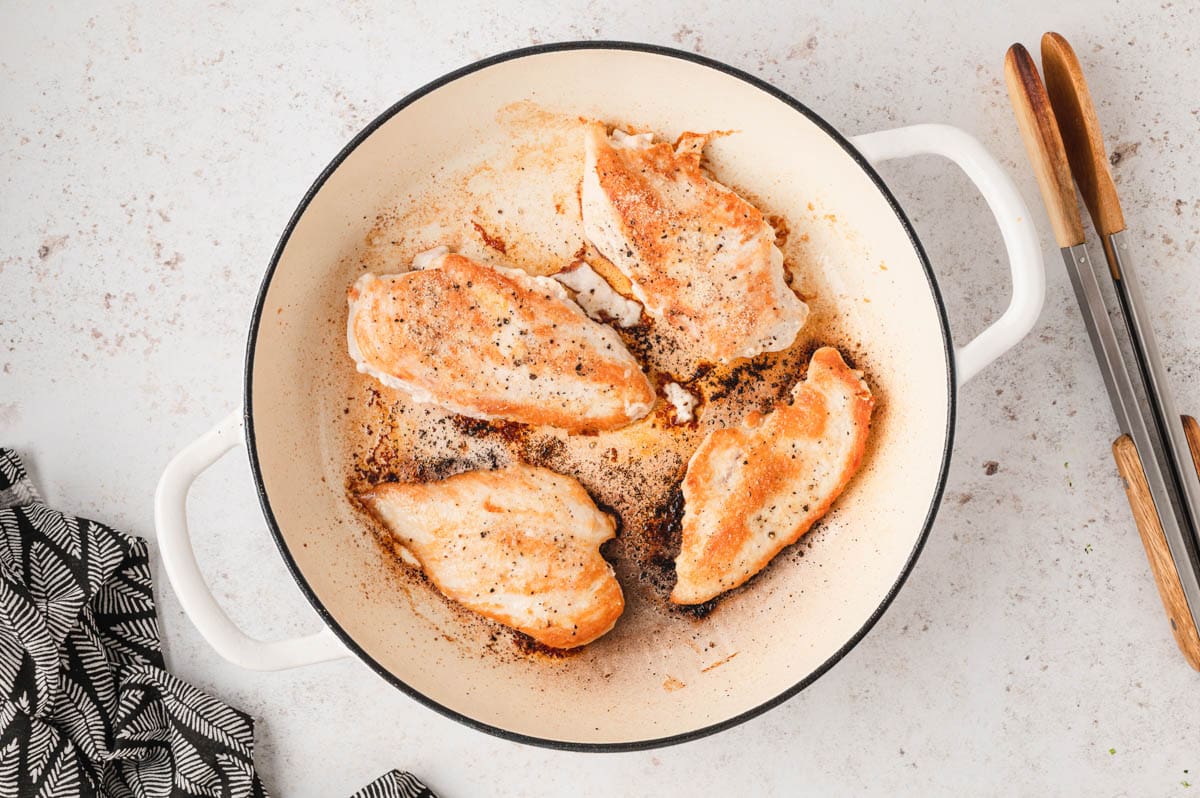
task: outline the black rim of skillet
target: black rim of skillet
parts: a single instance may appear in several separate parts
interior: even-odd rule
[[[244,378],[244,417],[248,456],[263,512],[281,554],[298,585],[324,622],[332,629],[349,650],[391,684],[424,705],[467,726],[507,740],[558,750],[593,752],[628,752],[658,748],[695,740],[737,726],[781,704],[809,686],[853,649],[879,620],[909,576],[928,537],[946,484],[953,442],[957,384],[952,339],[945,306],[927,256],[907,216],[877,172],[844,136],[802,103],[763,80],[721,62],[686,51],[651,44],[617,41],[576,41],[540,45],[503,52],[455,70],[415,90],[377,117],[342,149],[307,191],[283,232],[260,287],[249,330]],[[366,138],[414,101],[460,78],[496,64],[528,56],[571,50],[610,50],[635,51],[685,60],[728,74],[777,99],[802,114],[837,142],[872,180],[899,219],[923,267],[938,315],[945,347],[949,398],[944,449],[937,484],[919,537],[895,583],[862,627],[837,651],[809,675],[777,696],[731,718],[687,732],[663,737],[608,743],[588,743],[541,738],[513,732],[478,720],[440,704],[411,687],[366,653],[332,616],[313,591],[288,548],[271,507],[256,450],[252,397],[252,378],[257,336],[266,296],[280,258],[297,223],[327,179]]]

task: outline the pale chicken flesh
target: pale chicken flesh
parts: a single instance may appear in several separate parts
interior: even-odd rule
[[[655,400],[654,389],[614,329],[589,318],[556,280],[509,268],[492,266],[441,249],[418,257],[418,270],[391,275],[364,274],[349,291],[348,348],[359,369],[420,402],[436,404],[459,414],[482,419],[501,419],[580,432],[620,428],[648,414]]]
[[[807,319],[808,309],[786,283],[783,254],[775,244],[775,232],[760,210],[710,177],[701,169],[701,155],[709,135],[684,133],[675,146],[653,140],[651,134],[627,135],[617,129],[610,138],[604,125],[593,124],[586,133],[584,174],[580,191],[584,233],[594,246],[632,281],[632,291],[650,316],[673,327],[689,343],[699,359],[723,363],[789,347]]]
[[[711,431],[690,458],[683,484],[684,509],[680,552],[675,561],[677,581],[670,598],[673,603],[689,605],[705,602],[749,580],[783,549],[801,538],[842,493],[862,462],[875,401],[860,373],[848,367],[836,349],[825,347],[813,353],[805,380],[794,387],[790,403],[780,404],[766,415],[752,413],[741,426]]]
[[[415,560],[440,592],[474,612],[526,634],[545,646],[565,650],[588,644],[611,630],[624,608],[623,594],[611,567],[599,552],[600,545],[615,535],[615,521],[595,506],[587,491],[574,479],[537,466],[518,465],[497,470],[467,472],[433,483],[385,484],[359,495],[360,500],[388,530],[410,560]]]

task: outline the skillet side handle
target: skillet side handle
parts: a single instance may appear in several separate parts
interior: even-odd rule
[[[239,409],[230,414],[213,428],[179,452],[166,467],[158,484],[155,497],[155,526],[165,572],[185,612],[206,641],[225,659],[247,669],[265,671],[281,670],[346,657],[350,654],[329,628],[305,637],[278,641],[264,641],[248,636],[233,622],[219,605],[201,574],[191,543],[186,512],[187,495],[196,477],[238,444],[242,437],[243,419]]]
[[[939,124],[922,124],[855,136],[850,141],[872,165],[894,159],[926,154],[941,155],[958,165],[979,190],[989,206],[1000,229],[1009,259],[1012,279],[1012,295],[1009,306],[1001,316],[966,345],[956,348],[957,385],[961,386],[1015,345],[1030,331],[1038,319],[1044,302],[1045,276],[1040,242],[1029,211],[1016,187],[1008,175],[977,140],[960,128]]]

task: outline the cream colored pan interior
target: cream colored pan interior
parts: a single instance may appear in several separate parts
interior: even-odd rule
[[[452,78],[394,113],[358,143],[320,186],[294,225],[267,283],[251,348],[247,385],[252,447],[270,516],[299,580],[333,626],[382,673],[426,701],[493,730],[550,744],[636,746],[720,726],[800,688],[860,638],[907,572],[936,504],[946,464],[951,405],[948,345],[938,302],[916,247],[888,199],[856,159],[817,123],[768,91],[706,64],[654,52],[585,48],[540,52],[497,62]],[[544,113],[561,120],[581,116],[639,125],[672,138],[681,131],[736,130],[710,146],[711,165],[721,179],[749,192],[766,210],[787,218],[792,240],[805,239],[800,283],[815,293],[813,335],[836,335],[835,345],[853,346],[881,405],[866,465],[822,527],[798,552],[785,552],[765,573],[704,619],[640,610],[635,602],[613,632],[577,655],[560,659],[524,654],[458,613],[423,584],[398,577],[346,494],[349,447],[361,438],[353,369],[344,348],[345,291],[364,267],[381,271],[438,231],[426,191],[464,163],[512,163],[509,123]],[[569,217],[552,221],[542,210],[564,198],[527,176],[505,190],[506,221],[491,206],[473,209],[484,222],[519,237],[525,215],[547,249],[539,255],[536,243],[509,243],[516,261],[577,250]],[[422,201],[427,210],[409,219],[424,226],[412,240],[378,240],[380,219],[396,221]],[[445,232],[465,250],[483,246],[463,233],[460,219]],[[485,169],[475,180],[510,183]],[[536,175],[537,157],[522,161]]]

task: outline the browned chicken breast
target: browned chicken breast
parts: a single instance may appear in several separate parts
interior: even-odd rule
[[[698,358],[721,363],[788,348],[807,319],[808,308],[786,284],[782,253],[774,244],[775,232],[760,211],[726,187],[708,177],[701,168],[701,154],[709,135],[683,133],[675,147],[663,142],[654,143],[651,134],[628,135],[618,130],[609,138],[604,125],[595,124],[587,132],[581,199],[584,232],[593,245],[632,281],[632,291],[651,316],[672,326],[694,345]]]
[[[519,465],[493,471],[472,471],[431,483],[381,485],[359,496],[363,503],[386,527],[442,593],[471,610],[524,633],[547,647],[567,649],[584,645],[609,632],[624,609],[623,594],[610,565],[599,553],[599,546],[615,534],[613,518],[598,510],[585,489],[574,479],[540,467]]]
[[[348,348],[360,371],[411,395],[416,401],[436,404],[457,413],[481,419],[503,419],[538,425],[551,425],[575,432],[618,428],[646,415],[656,399],[649,381],[614,329],[589,319],[557,281],[512,269],[487,265],[440,249],[417,257],[415,271],[390,276],[363,275],[349,291]]]
[[[700,604],[746,582],[785,547],[797,541],[831,507],[860,466],[867,439],[874,402],[860,373],[849,368],[835,349],[826,347],[813,353],[805,380],[794,387],[790,404],[779,404],[767,415],[753,414],[739,427],[711,431],[691,457],[683,483],[684,509],[681,550],[676,560],[677,583],[670,598],[676,604]]]

